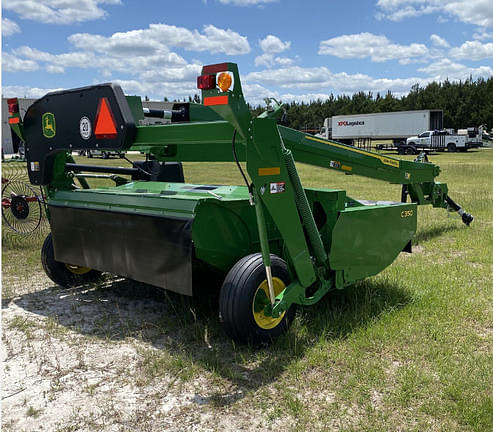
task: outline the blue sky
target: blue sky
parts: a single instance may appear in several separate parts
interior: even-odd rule
[[[196,93],[196,79],[202,65],[227,61],[238,63],[247,100],[256,105],[265,97],[275,97],[284,101],[324,98],[331,94],[349,94],[359,91],[405,94],[415,82],[423,86],[429,82],[493,76],[493,0],[349,0],[343,1],[243,0],[3,0],[2,5],[2,95],[38,97],[49,91],[111,81],[120,83],[127,94],[136,94],[157,100],[187,97]]]

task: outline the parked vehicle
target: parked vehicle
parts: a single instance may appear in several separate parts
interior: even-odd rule
[[[353,115],[341,115],[324,119],[324,125],[321,130],[316,136],[327,139],[332,139],[349,144],[352,144],[354,140],[368,139],[371,140],[391,140],[395,142],[405,141],[409,137],[415,135],[417,131],[443,129],[443,114],[442,110],[420,110],[418,111],[410,111],[388,112]]]
[[[107,150],[86,150],[85,155],[89,158],[96,157],[100,157],[104,159],[108,159],[111,157],[118,157],[123,158],[126,154],[123,152]]]
[[[485,133],[483,130],[483,125],[478,127],[469,127],[465,129],[458,129],[457,132],[458,135],[465,135],[467,140],[468,148],[475,148],[482,147],[483,136]]]
[[[472,137],[468,136],[467,130],[461,130],[467,133],[455,133],[453,129],[449,129],[445,130],[428,130],[418,135],[407,138],[406,142],[397,145],[398,153],[403,154],[415,154],[422,150],[442,151],[446,150],[449,152],[466,151],[470,148],[475,148],[479,147],[480,139],[478,141],[477,134],[472,133]]]

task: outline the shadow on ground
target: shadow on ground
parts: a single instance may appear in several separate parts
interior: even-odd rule
[[[230,383],[229,390],[206,398],[200,396],[196,403],[212,403],[217,406],[229,405],[249,393],[274,381],[292,363],[304,356],[319,341],[346,338],[357,329],[371,324],[383,313],[403,307],[410,301],[408,294],[397,286],[388,283],[369,280],[357,284],[344,290],[331,292],[315,306],[298,309],[294,327],[271,346],[260,349],[244,346],[236,346],[223,332],[218,321],[217,290],[203,290],[193,298],[177,295],[135,282],[122,279],[113,279],[99,285],[68,290],[53,287],[21,296],[11,300],[15,305],[33,314],[49,317],[60,325],[85,335],[113,341],[132,338],[154,345],[158,352],[179,359],[180,363],[216,373]]]
[[[448,224],[441,224],[443,225],[434,226],[424,229],[417,230],[418,231],[413,239],[413,244],[417,245],[432,239],[436,237],[439,237],[446,233],[459,230],[460,229],[467,229],[466,225]]]

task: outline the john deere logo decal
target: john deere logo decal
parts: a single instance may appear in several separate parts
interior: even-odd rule
[[[55,118],[54,114],[50,112],[47,112],[43,114],[42,119],[42,127],[43,135],[47,138],[53,138],[56,134],[56,125]]]

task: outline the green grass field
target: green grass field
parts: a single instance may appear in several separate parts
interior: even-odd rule
[[[405,431],[491,431],[493,425],[493,149],[483,149],[466,153],[431,155],[430,160],[441,167],[440,181],[448,183],[450,196],[476,217],[470,228],[466,227],[455,213],[449,215],[442,209],[418,207],[418,228],[411,255],[404,253],[384,272],[341,291],[330,293],[317,305],[298,309],[297,316],[289,332],[267,348],[259,350],[236,346],[225,336],[219,325],[213,293],[194,300],[167,293],[162,298],[162,316],[152,319],[153,332],[147,334],[143,325],[115,319],[112,323],[121,339],[140,340],[138,366],[130,380],[144,389],[172,374],[174,387],[196,381],[215,390],[203,409],[218,421],[225,416],[256,419],[265,427],[275,429],[280,425],[286,430]],[[29,282],[43,274],[39,256],[42,239],[15,243],[3,228],[2,273],[4,305],[14,298],[32,294],[40,286]],[[302,165],[298,169],[305,186],[345,189],[353,198],[400,200],[400,186]],[[234,164],[186,163],[185,172],[187,182],[243,184]],[[103,325],[87,336],[114,343],[114,329],[106,333]],[[138,290],[126,287],[126,295],[139,297]],[[64,338],[65,332],[53,331],[56,337]],[[25,321],[8,325],[26,327]],[[112,164],[123,165],[125,161],[111,160]]]

